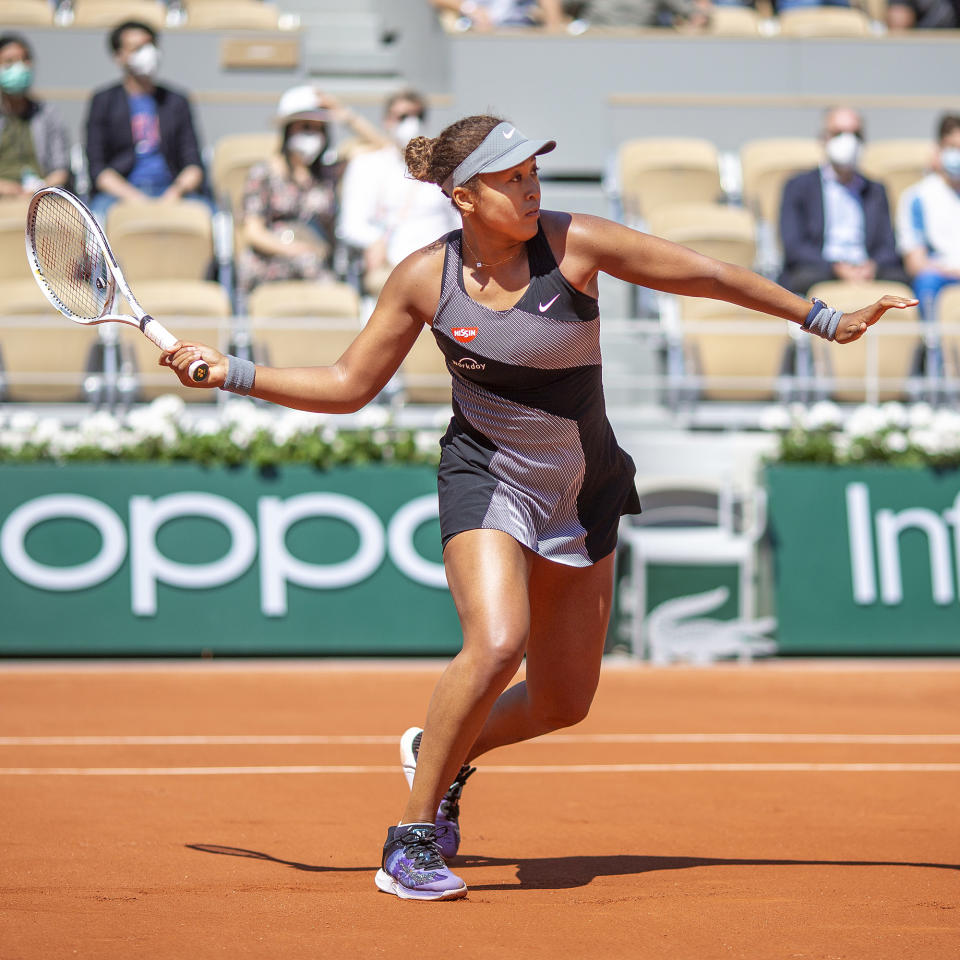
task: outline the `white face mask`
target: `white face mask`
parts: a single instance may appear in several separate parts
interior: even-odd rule
[[[292,134],[287,141],[287,149],[298,153],[307,165],[313,164],[325,146],[325,139],[322,134],[316,132],[302,131]]]
[[[941,150],[940,157],[941,167],[949,179],[956,181],[960,181],[960,148],[954,147],[948,147]]]
[[[152,80],[157,74],[160,61],[159,51],[154,44],[146,44],[130,54],[127,60],[127,68],[134,76]]]
[[[398,123],[394,130],[393,136],[397,145],[403,148],[409,143],[409,141],[420,134],[422,129],[422,122],[418,117],[410,115],[406,117]]]
[[[829,161],[836,166],[851,169],[856,167],[860,153],[860,140],[856,135],[850,132],[844,132],[836,135],[827,140],[825,146],[826,155]]]

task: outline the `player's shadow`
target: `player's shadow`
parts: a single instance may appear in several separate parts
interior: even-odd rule
[[[639,875],[643,873],[704,867],[753,866],[819,866],[920,867],[960,871],[960,865],[926,862],[859,860],[814,860],[792,859],[675,857],[622,854],[602,856],[577,856],[534,858],[496,858],[464,855],[452,862],[454,869],[463,867],[500,866],[516,865],[517,869],[517,883],[472,883],[465,877],[471,890],[564,889],[586,886],[599,876]]]
[[[495,866],[515,866],[517,880],[512,883],[473,883],[465,871],[464,878],[471,890],[564,889],[586,886],[599,876],[639,875],[643,873],[704,867],[747,866],[846,866],[927,868],[960,871],[960,864],[887,860],[815,860],[789,859],[674,857],[619,854],[621,855],[529,858],[499,858],[464,855],[450,862],[457,872],[464,868]],[[300,870],[314,872],[366,872],[375,870],[376,866],[347,867],[315,865],[279,858],[262,852],[222,845],[197,843],[185,844],[187,848],[201,852],[267,861]]]

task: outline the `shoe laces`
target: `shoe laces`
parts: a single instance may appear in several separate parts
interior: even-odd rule
[[[446,865],[443,859],[436,837],[435,829],[414,828],[401,835],[400,840],[403,846],[405,857],[412,860],[415,867],[420,870],[445,869]]]
[[[476,772],[477,768],[464,763],[453,782],[444,795],[439,808],[446,818],[452,820],[458,819],[459,813],[459,802],[462,791],[467,779]]]

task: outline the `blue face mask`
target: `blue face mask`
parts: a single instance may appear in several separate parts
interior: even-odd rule
[[[25,93],[31,86],[33,78],[33,71],[23,60],[9,64],[0,69],[0,90],[6,93],[17,95]]]
[[[960,181],[960,148],[952,147],[942,149],[940,156],[940,162],[945,174],[952,180],[956,181]]]

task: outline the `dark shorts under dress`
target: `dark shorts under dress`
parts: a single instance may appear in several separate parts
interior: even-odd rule
[[[455,534],[476,528],[502,530],[544,558],[570,566],[590,566],[615,548],[620,515],[640,512],[632,459],[619,447],[606,416],[602,387],[598,300],[575,289],[562,275],[541,227],[527,245],[531,283],[514,308],[498,312],[468,297],[462,279],[461,230],[447,235],[441,295],[432,329],[453,379],[453,417],[443,439],[438,479],[441,533],[444,546]]]

